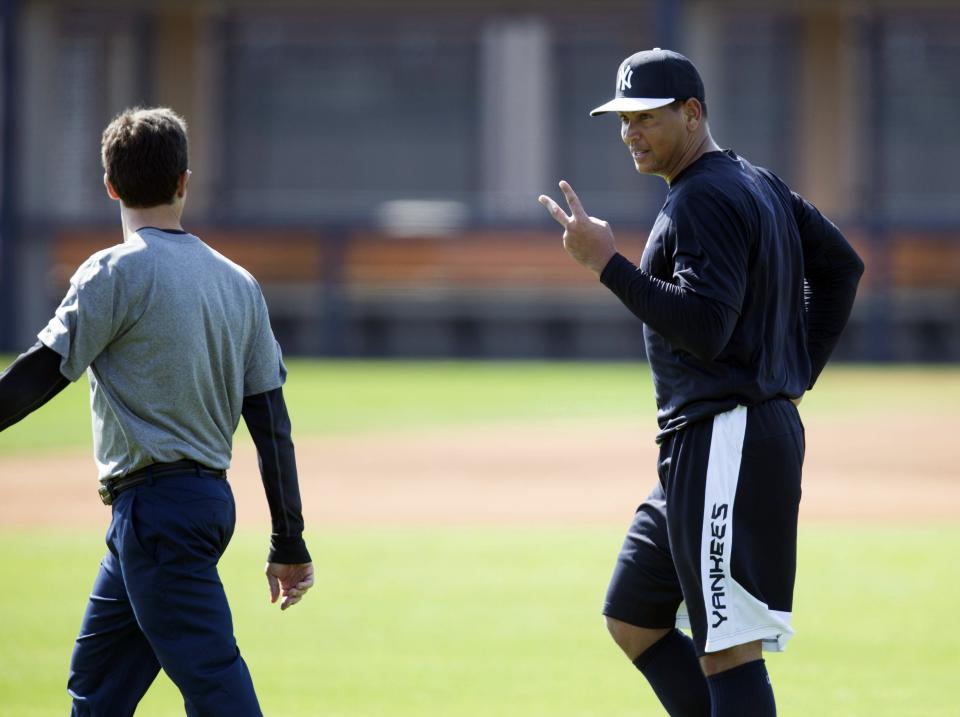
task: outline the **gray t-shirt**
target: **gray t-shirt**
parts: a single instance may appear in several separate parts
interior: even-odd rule
[[[287,375],[259,285],[249,273],[191,235],[143,228],[121,244],[95,253],[73,274],[67,294],[48,325],[37,335],[41,342],[62,356],[61,373],[73,382],[87,369],[90,384],[95,459],[101,480],[127,473],[151,463],[191,459],[214,469],[229,468],[234,433],[240,419],[243,397],[279,388]]]

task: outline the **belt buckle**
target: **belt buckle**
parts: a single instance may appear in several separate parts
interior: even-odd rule
[[[110,487],[106,484],[102,484],[98,489],[98,493],[101,500],[104,505],[109,506],[111,505],[113,501],[114,495]]]

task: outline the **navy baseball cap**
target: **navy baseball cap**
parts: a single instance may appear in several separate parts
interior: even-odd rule
[[[679,99],[694,97],[703,102],[705,98],[703,83],[696,68],[688,58],[673,51],[655,48],[635,53],[621,62],[617,75],[615,98],[592,110],[589,115],[594,116],[609,112],[627,112],[653,109],[665,106]]]

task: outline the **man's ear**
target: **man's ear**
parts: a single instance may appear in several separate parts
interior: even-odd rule
[[[103,176],[103,181],[106,191],[108,195],[111,199],[116,201],[120,201],[120,198],[113,186],[109,180],[107,175],[105,172]]]
[[[703,112],[701,102],[695,98],[689,98],[683,105],[682,109],[686,123],[691,129],[695,129],[701,124],[703,117]]]
[[[176,196],[180,198],[185,196],[187,186],[191,173],[192,172],[188,169],[179,176],[177,185]]]

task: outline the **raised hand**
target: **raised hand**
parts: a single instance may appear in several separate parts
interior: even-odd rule
[[[563,247],[576,261],[599,276],[608,262],[617,252],[613,233],[607,222],[587,215],[578,197],[571,186],[565,180],[561,180],[559,186],[565,197],[571,213],[569,216],[552,198],[541,194],[538,200],[564,229],[563,238]]]

